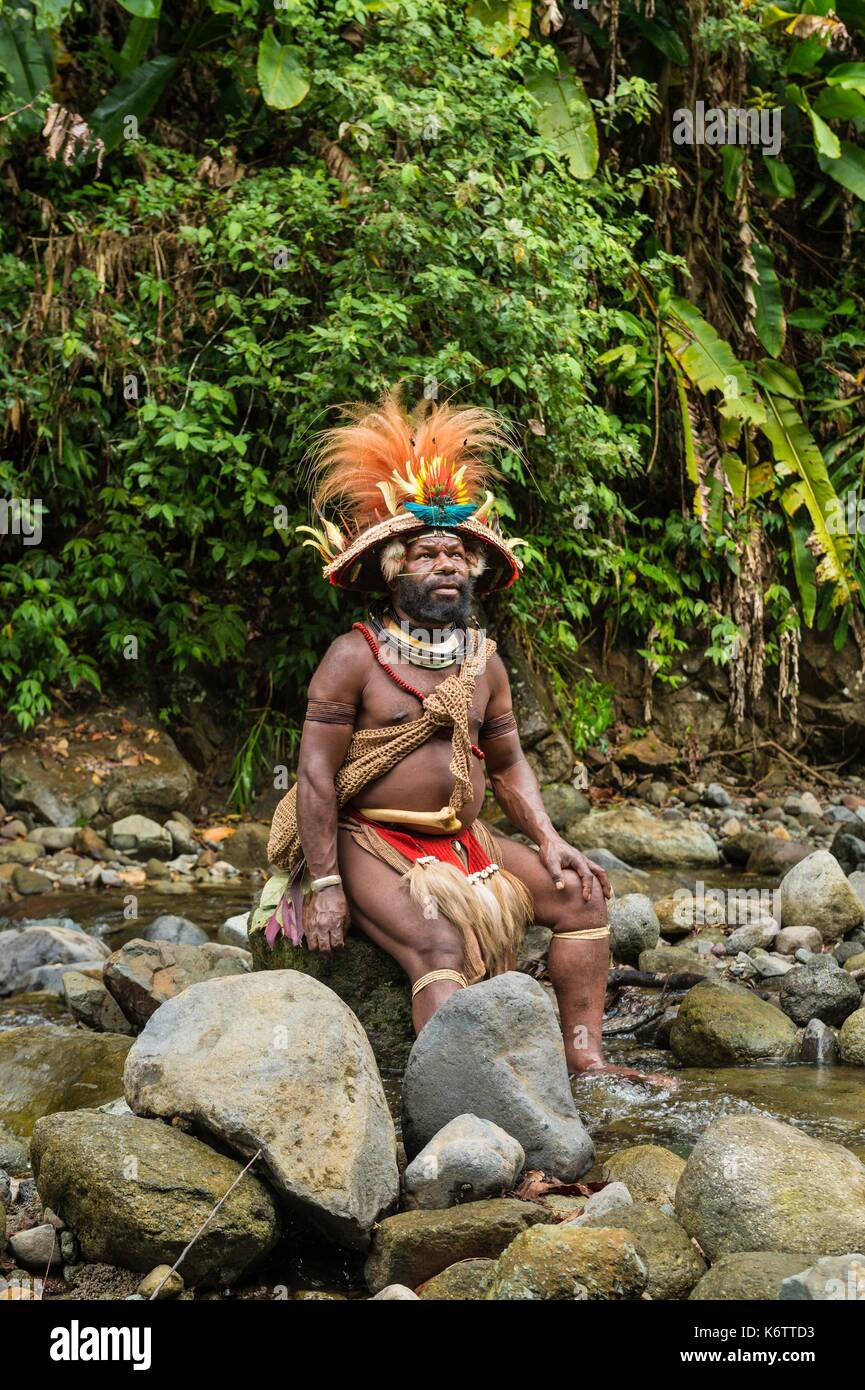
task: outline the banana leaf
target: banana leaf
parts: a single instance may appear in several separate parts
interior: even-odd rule
[[[538,128],[567,160],[572,175],[579,179],[591,178],[598,165],[598,138],[592,107],[581,80],[577,77],[566,58],[560,54],[558,72],[538,71],[526,79],[526,88],[541,106],[534,117]]]
[[[855,583],[849,569],[851,542],[847,534],[836,534],[829,521],[841,504],[829,479],[824,459],[807,426],[790,400],[768,393],[766,397],[767,419],[762,428],[772,447],[776,470],[783,476],[793,476],[797,479],[782,493],[782,503],[789,517],[793,517],[802,506],[806,507],[811,523],[811,534],[821,557],[816,569],[817,580],[835,585],[833,600],[836,605],[848,601]]]

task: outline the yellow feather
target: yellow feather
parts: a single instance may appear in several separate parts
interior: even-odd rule
[[[486,491],[484,499],[480,506],[476,510],[473,515],[475,520],[480,520],[491,511],[495,504],[495,498],[491,491]]]
[[[335,551],[340,551],[346,548],[346,538],[336,525],[323,517],[321,517],[322,524],[325,530],[328,539]]]
[[[395,515],[398,509],[398,505],[393,485],[388,482],[380,481],[376,485],[382,494],[389,512],[391,515]]]

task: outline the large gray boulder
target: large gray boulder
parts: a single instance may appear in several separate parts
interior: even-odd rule
[[[494,1122],[520,1143],[526,1155],[526,1166],[572,1182],[591,1166],[595,1150],[575,1108],[570,1089],[561,1034],[553,1008],[541,984],[525,975],[509,972],[451,995],[425,1026],[414,1044],[406,1070],[403,1088],[403,1127],[407,1152],[413,1157],[452,1119],[467,1112]]]
[[[108,956],[108,949],[103,942],[76,929],[51,924],[29,926],[19,930],[10,930],[0,933],[0,995],[12,994],[28,986],[30,973],[47,965],[58,964],[72,966]]]
[[[797,1034],[794,1025],[778,1008],[743,986],[727,982],[707,980],[692,988],[683,1000],[671,1029],[670,1042],[674,1054],[686,1066],[712,1067],[766,1060],[793,1060],[797,1051]]]
[[[84,1259],[145,1272],[160,1264],[172,1265],[240,1175],[243,1166],[174,1127],[154,1121],[82,1111],[46,1117],[37,1124],[31,1146],[31,1157],[41,1199],[77,1234]],[[180,1267],[185,1283],[234,1283],[270,1250],[279,1236],[279,1222],[273,1199],[263,1183],[250,1172],[244,1175],[202,1232]]]
[[[497,1125],[469,1114],[457,1117],[439,1131],[407,1167],[404,1176],[406,1206],[410,1208],[443,1209],[459,1203],[501,1196],[513,1188],[526,1160],[521,1145]]]
[[[199,945],[178,945],[160,941],[145,941],[135,938],[110,955],[104,966],[104,982],[128,1020],[139,1028],[169,999],[174,997],[193,984],[216,978],[221,978],[248,973],[251,969],[251,955],[238,948],[210,943]]]
[[[860,1007],[862,996],[857,982],[829,955],[822,955],[786,973],[779,990],[779,1003],[782,1010],[799,1026],[806,1026],[813,1018],[838,1027],[849,1014]]]
[[[644,894],[630,893],[611,900],[608,906],[608,917],[611,934],[611,947],[614,957],[627,964],[637,965],[641,951],[654,950],[657,945],[660,934],[659,921],[651,899]]]
[[[802,925],[817,927],[824,941],[836,941],[863,922],[865,914],[862,903],[846,877],[836,858],[826,850],[813,853],[791,868],[781,882],[780,893],[781,922],[784,928]]]
[[[313,979],[293,971],[272,971],[212,980],[192,986],[160,1006],[134,1044],[125,1071],[126,1098],[135,1113],[163,1117],[183,1116],[245,1157],[262,1149],[262,1166],[288,1209],[325,1235],[350,1248],[365,1248],[374,1224],[396,1203],[399,1189],[394,1129],[371,1048],[356,1018],[332,991]]]
[[[610,850],[631,865],[650,865],[670,867],[713,866],[720,862],[719,850],[711,835],[693,821],[655,816],[639,807],[622,806],[609,811],[594,813],[574,822],[569,829],[569,836],[578,847],[596,845]]]
[[[740,1251],[809,1251],[817,1255],[840,1254],[862,1248],[865,1237],[865,1166],[846,1148],[808,1135],[780,1121],[756,1114],[725,1116],[714,1120],[695,1145],[677,1186],[675,1207],[680,1221],[710,1259]]]

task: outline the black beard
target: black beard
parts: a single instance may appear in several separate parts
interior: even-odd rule
[[[396,603],[414,622],[427,627],[454,625],[465,627],[470,615],[475,583],[470,579],[463,581],[456,579],[451,581],[461,592],[454,598],[440,598],[430,591],[429,581],[417,580],[407,577],[402,577],[398,580],[395,596]]]

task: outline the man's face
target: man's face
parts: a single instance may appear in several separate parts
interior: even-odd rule
[[[470,613],[474,582],[469,572],[465,550],[461,541],[455,536],[431,534],[421,536],[407,543],[406,558],[402,573],[391,588],[392,597],[398,606],[415,622],[428,626],[466,623]]]

